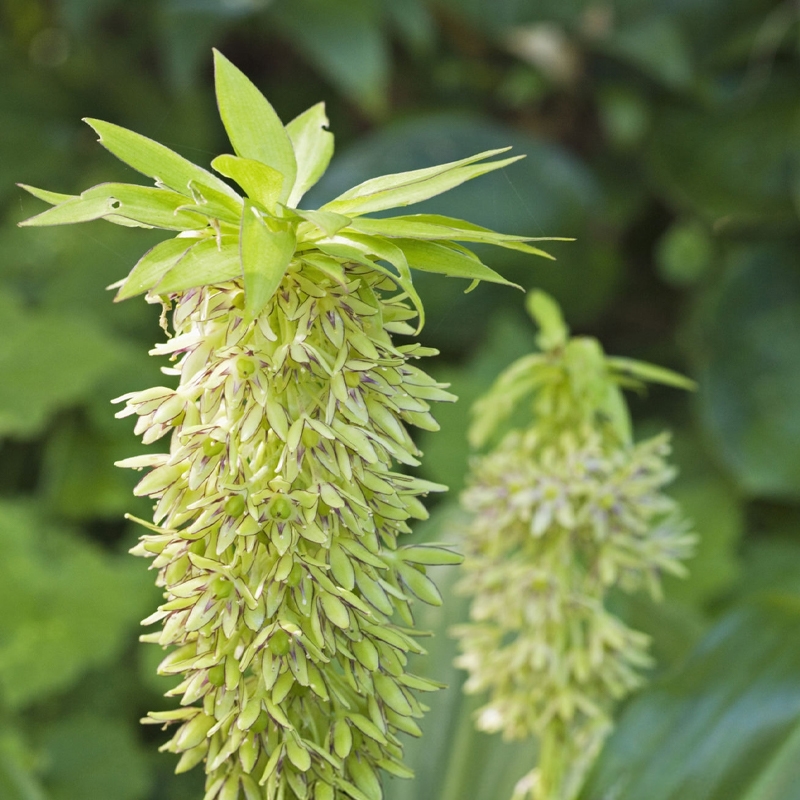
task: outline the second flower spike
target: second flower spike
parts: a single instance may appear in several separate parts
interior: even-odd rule
[[[635,361],[606,357],[596,339],[569,336],[556,303],[544,293],[531,293],[527,304],[539,328],[539,351],[512,364],[475,406],[470,436],[475,446],[493,445],[474,461],[462,503],[473,516],[464,538],[466,558],[460,589],[471,598],[470,621],[456,629],[462,653],[456,663],[467,671],[466,692],[488,692],[488,701],[477,713],[477,727],[510,739],[539,738],[539,766],[519,782],[516,800],[573,800],[610,727],[614,704],[642,683],[641,669],[650,663],[647,636],[630,628],[606,608],[607,595],[614,586],[630,593],[644,587],[658,597],[662,573],[682,574],[693,542],[674,502],[663,491],[675,475],[668,463],[669,439],[663,435],[635,444],[621,387],[635,385],[646,379],[687,387],[691,384],[672,372]],[[528,420],[498,439],[497,433],[514,411]]]

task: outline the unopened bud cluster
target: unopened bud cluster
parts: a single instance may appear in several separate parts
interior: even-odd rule
[[[419,497],[443,487],[391,471],[392,463],[416,464],[417,451],[405,428],[408,423],[434,430],[428,402],[453,398],[409,360],[427,352],[418,345],[393,346],[390,332],[411,332],[405,320],[414,315],[403,301],[381,296],[395,285],[376,271],[353,265],[341,285],[310,268],[290,270],[263,313],[247,323],[239,283],[200,287],[175,297],[174,336],[153,352],[177,358],[178,389],[155,388],[125,396],[126,406],[119,416],[138,414],[136,430],[147,443],[170,434],[169,453],[127,459],[125,467],[152,467],[135,492],[154,499],[157,531],[144,537],[134,552],[153,559],[166,600],[146,622],[162,622],[163,629],[144,638],[174,648],[160,665],[160,674],[183,676],[171,694],[181,696],[181,709],[150,714],[153,722],[179,725],[165,749],[181,754],[180,771],[204,761],[208,775],[206,800],[273,798],[380,798],[379,769],[406,776],[398,733],[419,734],[416,721],[424,709],[412,692],[437,687],[405,671],[408,652],[422,652],[412,635],[411,598],[440,603],[438,592],[425,573],[425,564],[452,562],[452,554],[432,547],[397,546],[398,537],[409,531],[408,520],[427,516]],[[390,621],[396,613],[407,628]]]
[[[571,799],[610,728],[613,705],[642,683],[641,669],[649,665],[648,636],[629,627],[605,607],[607,594],[614,586],[628,593],[644,587],[658,597],[662,573],[681,574],[692,541],[673,501],[662,491],[675,474],[667,462],[669,443],[665,434],[634,445],[610,419],[602,405],[619,390],[595,342],[555,336],[550,350],[524,359],[510,368],[479,408],[478,427],[487,428],[485,415],[521,386],[534,395],[533,414],[529,426],[509,432],[491,452],[474,460],[469,485],[461,500],[473,518],[465,534],[466,559],[460,589],[471,597],[470,621],[456,629],[462,653],[456,663],[469,672],[466,692],[488,692],[489,700],[477,713],[477,727],[515,739],[536,735],[540,741],[539,768],[519,784],[518,795],[544,800]]]

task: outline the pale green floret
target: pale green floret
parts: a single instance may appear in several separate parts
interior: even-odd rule
[[[543,352],[523,358],[505,371],[488,395],[476,405],[472,441],[484,444],[524,398],[533,398],[531,420],[526,427],[508,432],[488,454],[475,459],[462,503],[473,516],[464,538],[466,558],[460,589],[471,597],[470,621],[456,629],[462,654],[456,662],[469,673],[466,692],[489,692],[488,702],[477,713],[477,727],[513,739],[537,736],[540,741],[539,767],[519,783],[516,797],[538,800],[572,800],[611,727],[614,703],[642,684],[641,670],[650,664],[648,637],[630,628],[605,608],[606,595],[613,586],[629,592],[645,588],[658,598],[663,573],[684,574],[683,560],[689,555],[693,542],[674,502],[662,491],[675,475],[668,463],[669,441],[665,434],[634,445],[620,385],[641,376],[673,384],[685,382],[672,373],[635,362],[607,358],[594,340],[569,338],[557,307],[546,295],[534,293],[528,303],[542,330],[538,340]],[[619,362],[625,363],[626,375],[621,380]]]
[[[24,186],[53,207],[23,224],[48,225],[94,220],[174,231],[177,235],[153,247],[117,285],[117,300],[143,294],[171,313],[174,335],[151,351],[176,363],[163,372],[177,378],[178,388],[156,387],[118,397],[146,444],[170,435],[168,452],[127,459],[119,465],[148,471],[134,491],[155,501],[153,521],[133,553],[152,558],[165,601],[144,623],[162,625],[142,639],[172,648],[158,670],[182,680],[169,694],[181,698],[179,709],[149,714],[148,722],[178,727],[163,748],[181,755],[178,772],[204,763],[207,778],[205,800],[380,800],[380,770],[406,778],[399,733],[421,734],[417,722],[425,710],[415,693],[441,687],[405,671],[408,653],[423,653],[414,636],[411,601],[442,602],[423,565],[459,562],[459,557],[441,548],[399,545],[411,519],[427,518],[421,496],[446,488],[393,471],[396,464],[416,466],[419,455],[406,426],[437,430],[429,403],[456,399],[411,362],[434,352],[416,344],[396,345],[391,336],[413,334],[423,323],[423,309],[412,282],[412,268],[480,281],[508,282],[458,242],[486,243],[546,257],[524,237],[501,234],[455,219],[427,214],[370,220],[364,214],[419,202],[517,159],[486,161],[501,149],[452,163],[366,181],[316,211],[297,208],[304,194],[323,174],[334,149],[322,103],[284,126],[258,89],[222,55],[215,54],[217,101],[234,153],[213,159],[212,168],[238,184],[240,190],[150,139],[106,122],[89,120],[104,147],[155,182],[155,188],[109,182],[72,197]]]

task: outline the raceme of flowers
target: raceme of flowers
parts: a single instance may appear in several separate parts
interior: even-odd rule
[[[207,779],[205,800],[333,800],[379,800],[381,770],[407,777],[399,734],[420,732],[416,721],[426,709],[416,695],[438,686],[406,671],[408,653],[424,652],[415,637],[411,600],[440,604],[439,592],[425,573],[427,565],[458,562],[460,558],[440,547],[401,545],[410,520],[427,517],[420,497],[445,488],[396,471],[396,465],[419,464],[407,426],[436,430],[429,403],[456,399],[412,362],[433,352],[416,344],[396,345],[391,337],[415,333],[409,321],[424,313],[411,281],[411,268],[507,284],[460,242],[482,242],[545,256],[522,237],[498,234],[456,219],[427,215],[371,219],[364,214],[418,202],[515,160],[485,161],[498,150],[437,167],[368,180],[316,211],[299,210],[297,203],[327,168],[334,146],[321,103],[284,127],[267,101],[238,69],[216,52],[216,89],[220,114],[236,154],[220,156],[211,163],[219,173],[236,181],[244,193],[154,141],[109,123],[90,121],[111,153],[156,181],[155,188],[111,183],[71,196],[24,187],[54,207],[24,224],[61,224],[102,218],[117,224],[168,229],[178,233],[149,251],[118,286],[118,300],[142,293],[171,312],[174,335],[151,352],[174,361],[164,372],[177,378],[178,388],[156,387],[126,394],[120,416],[136,415],[136,431],[147,444],[168,437],[168,451],[128,459],[119,465],[148,471],[134,491],[154,500],[154,521],[133,552],[151,558],[165,601],[145,623],[161,625],[142,639],[171,648],[158,672],[179,677],[180,708],[149,714],[149,721],[176,728],[164,748],[180,755],[179,772],[204,762]]]
[[[543,352],[527,356],[509,368],[475,409],[474,444],[483,444],[523,397],[533,394],[531,422],[506,434],[492,450],[473,461],[469,484],[461,499],[472,520],[464,536],[466,558],[460,590],[471,597],[470,621],[455,630],[462,653],[456,662],[470,674],[464,688],[469,693],[488,692],[488,702],[477,712],[479,729],[514,739],[537,736],[540,742],[539,767],[519,783],[516,796],[543,800],[572,800],[610,728],[614,703],[642,684],[641,669],[649,665],[648,636],[632,629],[604,606],[612,586],[629,593],[645,587],[658,598],[662,573],[681,575],[693,541],[675,503],[662,491],[675,475],[668,463],[669,440],[665,434],[634,444],[618,384],[650,379],[680,385],[687,383],[668,371],[624,359],[608,359],[593,339],[569,339],[555,304],[541,293],[532,294],[530,306],[542,329]]]

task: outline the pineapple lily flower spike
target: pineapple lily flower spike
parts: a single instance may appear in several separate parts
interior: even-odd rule
[[[178,772],[205,763],[207,800],[380,800],[380,770],[407,777],[399,733],[420,734],[416,721],[426,709],[414,693],[439,687],[406,671],[407,653],[421,653],[410,608],[412,598],[439,605],[441,596],[425,572],[426,565],[457,563],[460,557],[440,547],[398,545],[410,519],[427,517],[420,496],[447,488],[393,471],[394,464],[417,465],[419,454],[405,426],[437,429],[428,403],[456,399],[409,361],[433,352],[415,344],[395,345],[391,334],[412,334],[411,319],[423,322],[423,308],[412,284],[411,268],[480,281],[507,282],[460,243],[485,243],[545,256],[524,237],[499,234],[466,222],[430,214],[373,219],[364,215],[421,201],[516,160],[486,160],[505,151],[497,150],[440,166],[368,180],[315,211],[297,206],[328,165],[334,146],[322,103],[283,126],[270,104],[244,75],[216,52],[216,100],[235,154],[216,157],[211,167],[240,186],[243,196],[226,182],[148,138],[106,122],[89,120],[105,148],[156,182],[155,187],[106,182],[73,197],[24,186],[53,207],[23,225],[52,225],[95,220],[178,232],[147,252],[117,287],[117,301],[145,292],[147,300],[172,310],[173,337],[153,350],[177,363],[163,371],[178,378],[178,388],[154,387],[117,398],[127,405],[117,416],[137,415],[136,431],[147,444],[170,434],[168,452],[129,458],[118,465],[148,471],[134,492],[154,499],[154,517],[133,553],[151,558],[166,600],[144,624],[162,626],[141,639],[172,648],[158,670],[182,680],[168,695],[181,697],[179,709],[149,714],[147,721],[176,728],[164,749],[180,754]]]
[[[528,296],[528,309],[539,328],[538,351],[513,362],[474,406],[469,437],[474,448],[494,444],[484,455],[474,458],[462,503],[472,518],[464,533],[465,564],[459,590],[471,598],[470,620],[454,629],[462,651],[456,663],[468,672],[465,692],[488,693],[488,702],[477,711],[477,728],[503,734],[506,739],[539,738],[538,767],[519,781],[512,800],[575,800],[590,766],[611,729],[614,704],[642,684],[641,669],[650,664],[648,636],[628,626],[606,606],[613,586],[625,593],[647,588],[655,599],[660,598],[662,574],[683,575],[695,541],[675,502],[663,491],[676,472],[668,463],[669,437],[663,434],[635,443],[622,388],[642,389],[648,381],[691,390],[692,382],[668,370],[632,359],[607,356],[594,338],[570,336],[556,302],[540,291]],[[498,432],[521,412],[527,419],[498,440]]]

